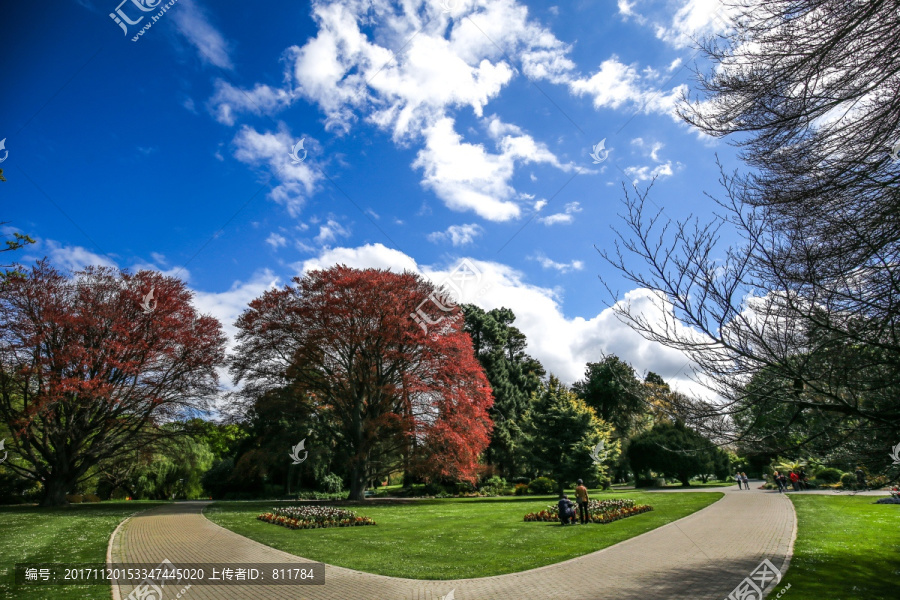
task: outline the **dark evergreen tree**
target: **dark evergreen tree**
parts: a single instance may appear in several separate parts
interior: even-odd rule
[[[485,311],[473,305],[464,305],[465,329],[471,336],[477,359],[482,365],[493,390],[494,403],[489,413],[494,423],[491,441],[485,456],[488,463],[497,468],[500,474],[508,478],[524,474],[520,447],[523,437],[519,422],[531,404],[533,393],[539,389],[545,371],[541,364],[525,352],[526,336],[511,324],[516,320],[513,311],[507,308]]]

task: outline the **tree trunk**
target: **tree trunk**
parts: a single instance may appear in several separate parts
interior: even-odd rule
[[[365,470],[363,465],[358,462],[355,462],[351,469],[350,480],[350,485],[349,500],[357,501],[361,501],[365,499],[364,495],[366,484]]]
[[[690,487],[690,476],[686,474],[682,473],[683,474],[680,474],[678,478],[681,482],[683,487]]]
[[[39,506],[52,507],[67,505],[66,494],[69,492],[72,482],[67,479],[59,477],[50,477],[45,484],[44,493]]]

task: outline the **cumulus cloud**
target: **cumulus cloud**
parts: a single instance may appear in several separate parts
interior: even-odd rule
[[[287,242],[286,238],[278,233],[272,232],[265,241],[274,249],[277,250],[278,248],[286,246]]]
[[[582,209],[579,202],[575,201],[566,204],[562,213],[556,213],[538,219],[538,221],[546,225],[567,224],[574,222],[574,215],[581,212]]]
[[[292,217],[298,216],[307,198],[312,195],[322,177],[321,173],[310,165],[311,158],[299,163],[292,161],[291,149],[297,141],[282,128],[279,132],[260,132],[250,126],[243,126],[234,138],[233,143],[235,147],[234,156],[242,162],[253,165],[265,164],[280,182],[270,193],[269,197],[287,208]],[[306,138],[306,147],[309,148],[315,141]]]
[[[319,225],[319,232],[314,238],[317,243],[322,244],[327,244],[335,240],[339,237],[347,237],[350,235],[350,231],[335,220],[330,218],[324,224]]]
[[[667,161],[666,163],[653,166],[640,166],[642,167],[630,166],[625,168],[625,172],[635,182],[647,181],[656,178],[670,176],[673,174],[672,161]]]
[[[563,263],[552,260],[542,253],[539,253],[531,259],[538,262],[545,269],[552,269],[560,272],[561,273],[567,273],[574,270],[576,271],[582,270],[584,265],[582,261],[578,260],[573,260],[567,263]]]
[[[462,225],[451,225],[446,231],[430,233],[427,237],[429,241],[437,243],[449,240],[454,247],[463,246],[473,243],[476,237],[482,235],[484,231],[482,227],[476,224],[466,224]]]
[[[635,107],[645,113],[655,113],[666,114],[677,120],[677,116],[674,110],[683,92],[687,91],[687,86],[683,84],[666,91],[655,87],[651,82],[656,78],[653,71],[641,75],[633,65],[627,65],[619,61],[616,55],[602,62],[598,70],[591,77],[574,79],[568,84],[574,95],[591,97],[595,108],[606,108],[617,109],[624,106]]]
[[[181,0],[175,9],[170,11],[177,30],[194,46],[203,61],[224,69],[232,69],[233,65],[229,55],[228,45],[223,35],[211,24],[207,15],[193,0]]]

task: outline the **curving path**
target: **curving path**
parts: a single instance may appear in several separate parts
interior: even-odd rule
[[[680,598],[723,600],[765,558],[785,572],[797,530],[793,505],[784,494],[756,489],[739,491],[735,487],[695,491],[724,491],[723,499],[687,517],[592,554],[524,572],[484,578],[443,581],[412,580],[370,574],[331,565],[327,566],[324,586],[194,586],[180,596],[187,600],[439,600],[453,589],[455,600],[636,600]],[[229,531],[207,520],[200,512],[209,502],[184,502],[150,510],[125,521],[110,539],[109,558],[115,563],[155,563],[167,559],[175,563],[297,563],[310,561],[269,547]],[[132,590],[126,586],[113,586],[113,600],[125,599]],[[166,588],[164,600],[173,600],[181,590]]]

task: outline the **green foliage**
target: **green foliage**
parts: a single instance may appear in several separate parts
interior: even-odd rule
[[[835,484],[841,481],[842,473],[839,469],[833,468],[826,468],[816,472],[815,479],[821,482],[829,484]]]
[[[527,494],[529,490],[528,484],[519,483],[515,484],[514,495],[519,496],[523,496]]]
[[[531,481],[527,486],[528,491],[534,494],[550,494],[557,490],[557,482],[551,478],[545,477],[540,477]]]
[[[323,477],[321,483],[326,492],[336,494],[343,491],[343,479],[339,476],[333,473],[329,473]]]
[[[597,417],[593,410],[581,399],[559,382],[557,378],[551,376],[549,382],[536,393],[532,408],[524,419],[522,428],[527,437],[528,461],[536,474],[548,475],[556,479],[559,489],[579,478],[588,480],[605,474],[605,468],[594,463],[591,452],[600,442],[604,442],[608,460],[612,460],[618,453],[619,443],[610,443],[612,427]]]
[[[698,475],[705,475],[726,467],[729,463],[727,454],[701,435],[680,422],[673,423],[659,422],[650,430],[633,438],[628,450],[628,457],[636,474],[653,471],[677,478],[685,486],[689,486],[691,478]]]
[[[524,436],[518,423],[530,407],[533,393],[538,389],[545,370],[539,362],[525,353],[526,339],[524,334],[511,324],[516,320],[512,310],[503,308],[486,311],[474,305],[463,305],[466,332],[471,336],[476,356],[484,369],[493,391],[494,403],[489,412],[494,425],[490,444],[485,454],[486,463],[497,467],[502,474],[508,478],[525,472],[522,462]]]
[[[619,437],[628,437],[645,410],[644,390],[631,365],[614,355],[609,355],[597,363],[588,363],[584,379],[575,383],[572,388],[576,395],[592,408],[601,419],[613,425]],[[657,375],[650,373],[648,377],[653,376],[665,385],[664,381]]]

